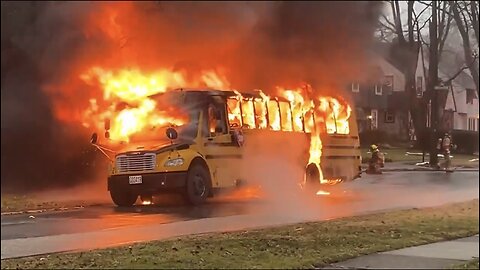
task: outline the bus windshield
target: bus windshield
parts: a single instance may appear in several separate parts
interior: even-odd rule
[[[173,92],[167,92],[147,97],[149,98],[141,101],[136,104],[118,104],[122,109],[113,117],[111,131],[111,140],[126,143],[133,143],[164,140],[168,140],[165,133],[167,128],[173,127],[177,130],[179,139],[188,140],[193,140],[197,133],[198,127],[199,109],[186,103],[183,93]],[[142,109],[146,110],[143,113]]]

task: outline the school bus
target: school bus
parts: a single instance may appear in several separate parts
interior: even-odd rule
[[[279,97],[266,100],[261,93],[239,93],[235,91],[228,91],[196,89],[178,89],[152,96],[158,103],[178,106],[188,118],[184,125],[172,127],[158,127],[150,131],[151,135],[137,140],[133,139],[120,150],[115,153],[108,177],[108,189],[114,203],[118,206],[131,206],[136,203],[139,196],[146,198],[164,193],[175,192],[183,194],[187,202],[194,205],[202,204],[219,189],[236,187],[243,181],[248,183],[248,179],[242,179],[241,169],[237,164],[244,156],[245,145],[277,137],[291,139],[291,141],[309,140],[312,126],[306,123],[314,118],[316,114],[303,115],[301,122],[293,119],[292,107],[287,99]],[[353,110],[348,120],[348,134],[339,133],[335,128],[325,131],[320,135],[322,142],[321,170],[325,179],[338,179],[342,181],[350,181],[360,176],[361,159],[357,126]],[[319,181],[320,174],[318,166],[308,163],[308,146],[304,146],[305,157],[301,165],[305,170],[305,177],[300,180],[315,187]],[[97,134],[93,134],[91,142],[101,150],[106,148],[100,144]]]

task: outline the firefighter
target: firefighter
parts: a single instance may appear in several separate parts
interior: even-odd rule
[[[373,144],[373,145],[370,146],[370,150],[372,154],[371,159],[370,157],[368,168],[366,172],[369,174],[381,174],[381,168],[384,167],[384,160],[383,155],[379,150],[377,146]]]
[[[450,165],[451,167],[451,162],[450,155],[452,146],[452,142],[450,134],[447,132],[442,139],[442,153],[444,156],[445,161],[444,163],[444,167],[446,171],[451,171]]]
[[[439,155],[437,154],[444,152],[442,151],[443,147],[443,138],[438,138],[437,142],[435,155]],[[435,168],[439,170],[441,168],[440,163],[437,157],[437,163],[435,164]]]

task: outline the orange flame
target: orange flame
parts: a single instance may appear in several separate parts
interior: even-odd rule
[[[152,201],[148,200],[144,200],[146,201],[142,201],[142,205],[151,205],[152,203]]]
[[[79,77],[89,85],[97,85],[101,87],[103,91],[103,103],[110,103],[104,108],[100,109],[97,100],[93,99],[90,100],[90,107],[83,113],[83,122],[84,126],[88,127],[92,125],[98,129],[102,129],[106,119],[112,119],[111,123],[110,136],[111,140],[128,141],[133,134],[140,133],[148,127],[163,126],[171,125],[176,126],[182,125],[186,123],[187,117],[178,112],[168,108],[157,108],[157,102],[149,97],[155,94],[164,93],[169,89],[182,87],[186,85],[195,85],[199,87],[218,88],[225,88],[229,85],[225,78],[213,71],[205,71],[200,74],[199,78],[190,82],[186,80],[184,74],[166,69],[162,69],[148,74],[143,73],[137,69],[124,69],[116,71],[108,70],[97,67],[93,67]],[[125,108],[118,110],[117,104],[127,104]]]
[[[188,119],[176,109],[168,108],[158,108],[157,103],[151,96],[160,93],[164,93],[171,89],[187,86],[204,87],[225,90],[231,88],[228,79],[213,70],[203,71],[196,77],[187,81],[185,74],[167,69],[162,69],[149,73],[143,73],[137,69],[108,70],[97,67],[93,67],[80,76],[87,84],[101,87],[103,94],[103,100],[90,99],[90,106],[83,112],[83,124],[87,127],[92,126],[102,130],[105,119],[111,119],[110,139],[115,140],[129,141],[130,137],[145,130],[149,127],[173,125],[178,126],[186,123]],[[280,96],[288,101],[284,101],[276,97],[271,97],[257,89],[261,98],[246,98],[234,89],[235,96],[227,100],[229,122],[232,128],[255,128],[288,131],[305,131],[311,134],[309,154],[309,163],[316,164],[319,169],[321,183],[328,183],[332,181],[323,179],[320,164],[322,153],[322,142],[320,137],[321,133],[334,134],[349,134],[349,119],[351,115],[351,107],[345,102],[333,97],[323,96],[312,96],[312,91],[308,91],[309,85],[294,90],[277,87]]]
[[[330,195],[330,192],[322,190],[318,190],[320,191],[317,191],[316,195]]]
[[[311,137],[309,155],[309,163],[316,164],[320,174],[320,182],[323,184],[331,183],[331,181],[324,179],[320,165],[322,153],[322,142],[320,136],[321,133],[334,134],[349,134],[349,120],[351,113],[351,107],[344,102],[343,105],[337,98],[323,96],[311,98],[307,92],[309,85],[304,88],[299,88],[295,90],[289,90],[279,87],[277,89],[282,96],[289,100],[292,110],[294,131],[301,131],[303,126],[306,132],[310,132]]]

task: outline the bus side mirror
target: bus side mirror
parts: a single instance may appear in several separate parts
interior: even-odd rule
[[[167,128],[166,132],[166,136],[171,140],[173,140],[177,139],[178,135],[177,131],[173,128]]]
[[[106,131],[110,130],[110,119],[105,119],[104,122],[104,128]]]
[[[92,144],[96,144],[98,141],[98,137],[97,133],[93,133],[91,137],[90,142]]]

